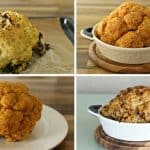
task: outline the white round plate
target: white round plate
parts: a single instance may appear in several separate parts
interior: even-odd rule
[[[55,147],[63,141],[66,136],[68,132],[68,126],[67,122],[63,116],[58,112],[52,108],[45,105],[43,105],[42,115],[40,120],[39,120],[31,134],[26,140],[18,142],[7,142],[5,139],[1,138],[0,141],[0,150],[47,150],[51,149]]]

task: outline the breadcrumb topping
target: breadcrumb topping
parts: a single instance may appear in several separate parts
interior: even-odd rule
[[[120,47],[133,48],[149,47],[150,45],[150,8],[142,5],[141,4],[130,1],[126,1],[128,2],[125,2],[113,11],[106,17],[101,21],[99,22],[97,27],[96,30],[96,34],[99,39],[106,43]]]
[[[136,87],[131,87],[121,91],[120,92],[116,97],[111,100],[109,104],[105,105],[101,110],[100,108],[100,113],[106,117],[108,117],[108,118],[122,122],[139,123],[145,123],[150,122],[150,87],[142,86],[134,86]]]
[[[32,131],[37,122],[40,118],[41,116],[42,105],[39,99],[38,98],[31,95],[30,94],[28,88],[24,85],[20,83],[2,82],[0,82],[0,135],[4,137],[9,141],[17,141],[25,139]]]

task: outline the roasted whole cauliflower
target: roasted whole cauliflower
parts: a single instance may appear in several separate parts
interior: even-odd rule
[[[109,104],[106,105],[100,109],[100,113],[104,116],[109,118],[115,120],[122,122],[137,123],[150,123],[150,87],[142,86],[134,86],[136,87],[131,87],[121,91],[120,92],[117,96],[110,101]]]
[[[30,95],[29,91],[27,87],[20,83],[2,82],[0,82],[0,135],[6,138],[8,142],[9,141],[19,141],[24,139],[31,133],[33,129],[36,124],[36,122],[40,119],[41,115],[42,105],[38,98],[34,97],[35,96]]]
[[[104,42],[113,45],[120,47],[132,48],[136,48],[149,47],[150,45],[150,8],[137,3],[130,1],[126,1],[128,2],[125,2],[113,11],[111,12],[109,16],[105,17],[102,21],[99,22],[95,32],[97,37]]]
[[[0,12],[0,69],[4,69],[4,71],[12,72],[14,73],[18,73],[25,69],[29,60],[31,60],[33,51],[42,54],[45,52],[45,46],[42,35],[35,26],[32,25],[28,18],[21,14],[16,12],[10,11],[3,11],[5,12]]]

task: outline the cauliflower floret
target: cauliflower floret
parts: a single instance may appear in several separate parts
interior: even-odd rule
[[[96,34],[99,39],[109,44],[122,47],[128,47],[126,48],[132,47],[136,48],[150,46],[150,8],[148,7],[144,7],[143,5],[129,1],[125,2],[120,6],[110,13],[110,15],[104,18],[98,25],[96,29]],[[135,41],[135,37],[137,37],[138,35],[137,42]]]
[[[124,20],[127,25],[129,31],[130,30],[136,30],[138,25],[142,22],[143,19],[143,15],[138,12],[131,12],[127,13],[124,17]]]
[[[29,94],[28,88],[22,84],[18,83],[2,82],[0,82],[0,135],[4,137],[9,141],[17,141],[25,139],[32,131],[37,121],[40,119],[41,115],[42,105],[38,98],[35,97]]]
[[[139,36],[140,35],[135,32],[131,31],[129,32],[128,32],[121,37],[121,38],[117,40],[115,44],[116,46],[130,48],[143,47],[144,43],[143,45],[142,38]]]
[[[139,33],[141,38],[143,39],[144,45],[144,46],[148,46],[146,47],[150,46],[150,18],[146,17],[144,17],[144,19],[140,26],[138,28],[137,33]]]
[[[102,33],[104,34],[99,34],[101,38],[101,40],[105,42],[110,43],[110,44],[115,42],[119,37],[127,31],[127,26],[119,17],[115,17],[109,20],[107,20],[107,22],[105,26],[105,32]],[[97,33],[99,29],[100,30],[102,29],[100,28],[101,29],[97,28]]]

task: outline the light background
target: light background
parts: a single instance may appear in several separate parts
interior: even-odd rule
[[[89,77],[86,76],[82,77],[78,77],[77,80],[77,91],[80,93],[116,93],[122,89],[132,86],[139,85],[146,85],[150,86],[150,76],[109,76]]]

